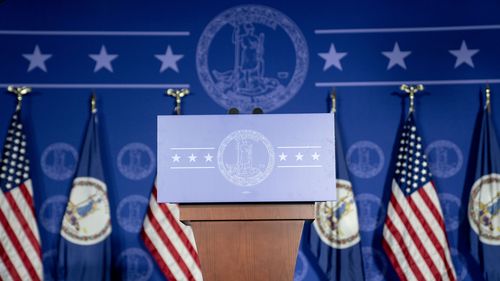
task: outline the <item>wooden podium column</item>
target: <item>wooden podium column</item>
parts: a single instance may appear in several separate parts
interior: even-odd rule
[[[283,280],[293,280],[296,259],[304,221],[314,218],[314,203],[309,203],[262,203],[258,204],[180,204],[180,220],[191,225],[193,229],[200,258],[203,276],[205,281],[234,281],[239,280],[243,281],[266,280],[278,281]]]

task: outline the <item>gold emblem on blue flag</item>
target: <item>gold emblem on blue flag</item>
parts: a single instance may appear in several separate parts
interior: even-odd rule
[[[319,202],[315,204],[315,215],[314,226],[322,241],[332,247],[342,249],[347,248],[359,242],[360,241],[359,228],[357,217],[357,211],[354,199],[351,183],[348,181],[337,179],[337,201]]]
[[[105,183],[95,178],[87,177],[78,177],[74,180],[70,198],[64,216],[61,230],[61,234],[66,240],[79,245],[92,245],[100,242],[110,235],[111,231],[110,213],[109,204],[106,194],[107,187]]]
[[[469,201],[468,216],[471,227],[478,236],[481,242],[491,245],[500,245],[500,174],[493,173],[484,176],[478,179],[474,184],[471,191],[471,195]]]

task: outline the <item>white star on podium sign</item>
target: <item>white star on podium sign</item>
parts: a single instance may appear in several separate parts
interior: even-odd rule
[[[464,63],[468,65],[473,68],[474,68],[474,64],[472,60],[472,56],[473,56],[479,52],[479,49],[468,49],[468,48],[464,39],[461,44],[461,45],[460,49],[456,50],[449,50],[450,53],[456,57],[455,68],[459,66]]]
[[[213,157],[209,152],[208,154],[203,157],[205,157],[205,161],[208,162],[212,162]]]
[[[197,156],[196,156],[192,153],[189,157],[188,155],[189,161],[190,162],[196,162],[196,160]]]
[[[387,67],[387,71],[396,65],[398,65],[404,69],[406,69],[405,58],[411,54],[411,51],[401,51],[398,42],[395,42],[395,44],[392,51],[386,51],[381,53],[388,58],[389,58],[389,63]]]
[[[43,54],[40,49],[38,45],[36,45],[32,54],[23,54],[23,57],[27,59],[30,62],[29,65],[27,72],[29,72],[36,68],[40,68],[42,71],[47,72],[46,66],[45,65],[45,61],[51,58],[52,54]]]
[[[99,54],[89,54],[89,58],[90,56],[96,63],[94,70],[94,72],[96,72],[103,68],[107,69],[108,71],[113,72],[113,68],[112,67],[111,62],[119,56],[116,54],[108,54],[105,46],[103,45],[102,44]]]
[[[160,72],[163,72],[169,68],[170,68],[176,72],[180,72],[178,68],[177,63],[184,55],[177,55],[173,53],[170,45],[169,45],[166,50],[165,54],[159,54],[155,55],[156,58],[161,61],[161,65]]]
[[[179,162],[181,157],[177,154],[176,154],[173,156],[172,157],[173,162]]]
[[[296,161],[302,161],[303,159],[304,154],[303,156],[303,154],[299,152],[299,153],[295,155],[296,159]]]
[[[283,152],[279,155],[278,155],[280,159],[280,161],[286,161],[287,157],[287,155]]]
[[[311,155],[314,161],[315,160],[319,160],[320,154],[319,155],[316,151],[315,153]]]
[[[342,66],[340,60],[345,57],[348,53],[346,52],[337,52],[334,44],[332,42],[328,53],[319,53],[318,55],[325,60],[325,65],[324,63],[323,71],[325,71],[331,67],[332,65],[336,67],[338,69],[342,71]]]

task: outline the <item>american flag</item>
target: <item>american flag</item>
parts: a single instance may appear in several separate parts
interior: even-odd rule
[[[33,191],[29,174],[29,161],[26,154],[26,139],[20,117],[19,108],[13,115],[4,146],[2,160],[0,164],[0,186],[1,190],[0,197],[0,280],[43,280],[43,268],[42,264],[40,238],[34,212]]]
[[[421,138],[418,134],[414,119],[413,113],[410,113],[404,125],[400,140],[395,172],[392,184],[392,192],[383,231],[383,247],[395,270],[401,280],[457,280],[449,249],[442,212],[435,187],[432,181],[426,156],[423,151]]]
[[[200,266],[200,262],[196,247],[193,231],[190,226],[184,225],[180,220],[179,208],[177,204],[161,203],[157,203],[157,189],[155,184],[150,198],[149,207],[143,223],[143,227],[141,235],[146,246],[156,261],[159,267],[167,279],[171,281],[178,280],[203,280]]]

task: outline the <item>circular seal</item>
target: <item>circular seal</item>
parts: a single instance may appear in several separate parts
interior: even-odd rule
[[[293,281],[300,281],[305,280],[305,278],[309,269],[309,265],[305,256],[302,251],[299,250],[296,262],[295,272]]]
[[[153,272],[153,264],[149,255],[139,248],[130,248],[123,251],[119,256],[117,261],[121,274],[122,272],[121,280],[130,281],[144,281],[149,280]]]
[[[105,183],[95,178],[85,177],[77,177],[74,181],[69,200],[62,223],[61,234],[66,240],[79,245],[92,245],[102,241],[109,236],[111,232],[111,228],[109,204],[107,197],[107,188]]]
[[[61,220],[64,214],[66,207],[67,201],[67,197],[62,195],[58,195],[47,198],[43,203],[40,208],[39,212],[39,216],[41,224],[47,231],[51,233],[56,234],[60,231]]]
[[[270,142],[265,136],[258,132],[253,130],[239,130],[231,133],[222,141],[218,149],[217,158],[219,170],[228,181],[236,185],[245,187],[257,185],[266,179],[272,172],[275,162],[275,152]]]
[[[385,208],[382,203],[380,199],[376,196],[372,194],[367,193],[363,193],[355,196],[356,206],[358,207],[359,215],[358,217],[360,230],[366,232],[373,231],[379,227],[382,224],[385,217]]]
[[[462,152],[458,146],[454,143],[450,141],[446,140],[439,140],[431,143],[427,148],[425,152],[429,159],[429,164],[433,175],[440,178],[448,178],[453,176],[458,173],[461,168],[463,164],[463,156]]]
[[[130,195],[121,200],[118,206],[116,211],[118,223],[125,231],[133,233],[137,233],[141,230],[143,222],[144,212],[148,205],[148,199],[142,196],[138,195]]]
[[[54,143],[45,148],[42,154],[41,159],[41,164],[42,170],[46,176],[54,180],[61,181],[69,179],[73,176],[77,166],[78,160],[78,153],[76,149],[69,144],[60,142],[58,143]]]
[[[57,269],[57,251],[54,249],[45,252],[42,256],[42,260],[44,271],[44,280],[47,281],[57,280],[56,267]]]
[[[448,193],[441,193],[438,195],[442,210],[447,232],[457,230],[459,226],[465,215],[464,211],[461,207],[461,203],[460,199],[456,196],[452,194]]]
[[[481,177],[475,182],[471,190],[468,208],[468,216],[471,227],[483,243],[491,245],[500,245],[500,212],[498,212],[500,204],[500,174],[493,173]]]
[[[384,165],[384,154],[381,148],[376,144],[370,141],[358,141],[350,146],[347,152],[346,159],[349,170],[356,176],[360,178],[371,178],[379,174],[382,169]]]
[[[372,281],[380,281],[385,280],[385,277],[387,269],[387,262],[383,254],[379,251],[370,247],[362,247],[362,251],[364,267],[365,271],[365,280]]]
[[[140,143],[129,143],[122,148],[119,153],[117,159],[117,165],[119,170],[122,175],[129,179],[134,180],[140,180],[145,178],[149,176],[153,171],[155,167],[155,157],[151,149],[147,145]]]
[[[465,279],[468,275],[467,264],[467,262],[464,256],[458,251],[454,248],[450,248],[450,252],[453,262],[457,278],[457,281],[461,281]]]
[[[300,89],[306,77],[309,61],[309,54],[306,40],[298,26],[288,17],[279,11],[272,8],[260,5],[243,5],[228,9],[217,16],[207,25],[199,39],[196,52],[196,64],[198,76],[205,90],[214,101],[224,108],[238,108],[240,112],[248,113],[258,106],[265,112],[273,111],[288,102]],[[225,54],[217,59],[210,53],[214,50]]]
[[[337,179],[336,188],[337,186],[337,200],[335,201],[319,202],[315,204],[315,219],[313,224],[322,241],[332,247],[342,249],[350,247],[356,244],[360,241],[359,228],[356,205],[353,194],[351,183],[344,180]]]

